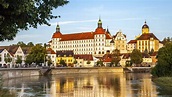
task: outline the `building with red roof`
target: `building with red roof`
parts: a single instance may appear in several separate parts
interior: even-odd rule
[[[90,54],[97,57],[101,57],[105,54],[107,50],[112,51],[114,49],[113,46],[115,44],[111,43],[112,37],[109,31],[110,30],[103,29],[102,24],[102,22],[100,18],[98,21],[98,27],[94,30],[96,31],[84,32],[68,34],[62,34],[60,30],[59,23],[56,28],[56,32],[54,33],[53,34],[51,39],[48,43],[49,47],[56,52],[56,51],[63,50],[73,50],[74,54]]]

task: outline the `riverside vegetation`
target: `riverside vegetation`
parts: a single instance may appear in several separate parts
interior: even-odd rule
[[[158,61],[156,66],[152,69],[152,74],[155,78],[153,80],[159,87],[160,85],[159,91],[160,89],[160,94],[162,94],[166,93],[166,95],[171,95],[172,86],[171,82],[172,84],[172,42],[168,42],[170,43],[166,43],[165,46],[159,49],[157,57]]]

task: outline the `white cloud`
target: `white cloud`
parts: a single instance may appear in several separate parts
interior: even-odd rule
[[[72,24],[81,23],[85,23],[99,21],[96,19],[92,19],[94,20],[88,20],[76,21],[66,21],[58,22],[58,23],[56,22],[49,23],[52,25],[50,26],[55,26],[59,23],[60,25]],[[46,26],[48,25],[44,25],[42,26]]]

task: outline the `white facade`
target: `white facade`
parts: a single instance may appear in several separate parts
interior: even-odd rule
[[[110,34],[106,30],[102,28],[101,20],[99,20],[97,30],[96,28],[95,32],[85,32],[70,34],[61,34],[59,25],[57,25],[56,31],[53,35],[51,41],[49,43],[50,48],[56,52],[56,51],[63,50],[73,50],[74,52],[74,54],[92,54],[92,55],[97,57],[101,57],[105,54],[107,50],[111,51],[115,48],[112,46],[111,46],[110,42],[112,39]]]

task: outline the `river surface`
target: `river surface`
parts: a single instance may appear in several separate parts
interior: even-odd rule
[[[166,94],[160,94],[158,91],[158,86],[155,85],[151,80],[151,75],[148,73],[118,73],[100,73],[98,74],[79,74],[61,75],[45,76],[47,77],[42,76],[26,77],[7,80],[4,81],[2,87],[3,87],[0,91],[0,97],[172,97],[172,94],[171,96]]]

